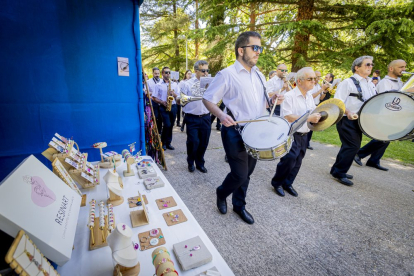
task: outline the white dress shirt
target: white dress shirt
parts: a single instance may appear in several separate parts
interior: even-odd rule
[[[156,78],[151,78],[151,79],[147,81],[148,87],[149,90],[151,95],[153,94],[155,86],[157,83],[155,79]],[[158,83],[161,81],[159,78]]]
[[[169,84],[162,79],[159,83],[155,85],[153,96],[163,101],[167,101],[168,88]],[[179,90],[179,88],[177,83],[171,81],[171,90],[175,90],[174,91],[178,96]],[[175,98],[172,103],[172,104],[176,104]]]
[[[205,92],[203,98],[212,103],[217,104],[221,100],[232,113],[236,120],[236,121],[245,120],[251,120],[266,114],[266,99],[264,93],[263,85],[265,84],[266,80],[263,74],[259,72],[257,67],[254,66],[249,73],[240,62],[236,60],[234,64],[219,72],[214,79]]]
[[[317,92],[321,89],[321,86],[317,83],[314,87],[310,92],[312,94],[316,93]],[[318,105],[320,102],[320,97],[322,93],[322,92],[319,94],[314,98],[313,97],[315,105]]]
[[[299,89],[300,88],[296,87],[290,91],[285,94],[285,98],[281,105],[281,114],[284,118],[284,116],[293,115],[297,115],[302,116],[305,112],[309,110],[313,111],[316,107],[312,94],[312,90],[308,91],[305,98]],[[302,127],[297,130],[297,132],[306,133],[310,131],[306,122]]]
[[[398,90],[398,91],[403,87],[403,83],[400,78],[395,79],[386,75],[378,84],[376,87],[376,90],[378,93],[382,93],[388,91],[394,90]]]
[[[334,98],[342,100],[345,104],[346,108],[353,113],[357,113],[360,109],[363,104],[364,103],[354,96],[350,96],[350,93],[358,93],[356,86],[352,79],[348,78],[343,81],[339,84],[335,94]],[[359,82],[362,92],[362,97],[364,101],[366,101],[373,96],[376,95],[375,86],[372,82],[370,82],[368,78],[364,78],[357,74],[354,74],[353,77]],[[346,114],[343,115],[346,116]]]
[[[196,96],[198,97],[203,95],[203,91],[200,91],[200,82],[197,78],[193,78],[185,82],[185,85],[183,85],[181,91],[185,94],[189,96]],[[209,111],[205,106],[202,101],[203,100],[200,100],[196,101],[190,102],[183,107],[183,111],[187,114],[187,113],[195,115],[203,115],[209,113]]]
[[[276,75],[271,79],[266,82],[266,91],[268,94],[274,92],[278,93],[281,88],[283,87],[284,83],[283,79],[280,78]],[[290,90],[285,90],[281,92],[280,95],[283,95],[289,91]]]

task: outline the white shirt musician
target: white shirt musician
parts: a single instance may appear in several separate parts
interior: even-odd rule
[[[359,150],[362,138],[362,132],[358,124],[358,113],[364,102],[376,94],[374,84],[370,82],[368,77],[371,73],[372,69],[374,65],[372,56],[363,56],[354,60],[351,68],[354,75],[350,78],[346,79],[339,84],[335,94],[335,99],[340,99],[345,103],[346,109],[344,116],[336,125],[342,144],[339,152],[337,156],[336,161],[332,167],[330,173],[335,178],[341,183],[348,186],[352,186],[354,182],[350,181],[354,176],[347,174],[358,151]]]
[[[270,97],[275,93],[279,93],[279,92],[283,95],[292,89],[288,84],[286,77],[288,72],[287,67],[285,64],[281,64],[277,66],[277,68],[276,75],[272,78],[267,81],[266,84],[266,90]]]
[[[151,93],[152,96],[153,91],[154,93],[155,85],[161,81],[160,76],[160,70],[157,67],[153,68],[153,78],[152,78],[147,82],[148,84],[148,88],[150,93]]]
[[[163,79],[155,86],[153,96],[154,97],[166,103],[167,101],[169,85],[169,83]],[[176,94],[178,93],[179,89],[178,84],[175,82],[171,81],[171,91],[172,91]],[[176,104],[176,101],[174,96],[174,100],[172,102],[173,105]]]
[[[391,77],[387,75],[378,83],[378,84],[376,87],[376,91],[379,93],[383,93],[383,92],[395,90],[398,91],[403,87],[403,82],[402,82],[400,77],[396,78]]]
[[[198,78],[194,77],[187,81],[186,81],[185,85],[182,86],[181,92],[189,96],[199,97],[203,97],[204,91],[200,91],[200,81]],[[201,99],[200,101],[196,101],[190,102],[183,107],[183,111],[187,114],[188,112],[189,114],[198,115],[209,114],[209,111],[202,102]]]

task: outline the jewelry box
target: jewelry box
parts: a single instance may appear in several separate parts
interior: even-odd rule
[[[203,242],[199,236],[197,236],[192,238],[178,243],[173,245],[173,251],[181,267],[184,271],[201,266],[208,263],[212,261],[212,255]]]

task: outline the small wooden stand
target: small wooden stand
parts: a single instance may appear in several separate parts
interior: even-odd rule
[[[93,229],[91,229],[89,246],[89,250],[93,250],[107,246],[108,226],[108,219],[106,215],[105,218],[105,225],[103,230],[100,229],[99,224],[99,217],[95,217],[94,225]],[[91,241],[94,240],[94,243]],[[92,240],[92,236],[93,234],[93,238]]]
[[[115,267],[113,272],[113,276],[135,276],[139,275],[140,269],[140,263],[138,262],[139,263],[135,266],[130,268],[122,266],[118,264]]]
[[[81,207],[87,206],[86,205],[87,195],[85,194],[82,195],[81,203]]]
[[[110,190],[109,189],[109,194],[110,196],[108,200],[107,199],[107,203],[111,203],[113,206],[117,206],[123,203],[124,202],[124,198],[121,196],[119,196],[114,193]]]
[[[127,170],[124,170],[123,173],[124,177],[134,176],[135,174],[136,173],[132,170],[131,169],[131,165],[135,163],[135,158],[131,157],[130,157],[126,160],[127,166]]]
[[[133,228],[149,224],[149,219],[148,214],[146,208],[145,201],[141,199],[143,210],[138,210],[130,212],[131,223]],[[140,193],[138,191],[138,196],[142,198]]]

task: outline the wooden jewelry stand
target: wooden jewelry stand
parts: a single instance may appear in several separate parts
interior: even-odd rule
[[[109,189],[109,194],[110,196],[107,201],[107,203],[111,203],[113,206],[117,206],[123,203],[124,202],[124,198],[121,196],[119,196],[114,193],[110,190]]]
[[[140,269],[140,264],[138,261],[138,263],[136,266],[132,267],[131,268],[122,266],[118,264],[115,267],[113,272],[113,276],[135,276],[139,275]]]
[[[81,168],[80,169],[76,169],[72,167],[69,170],[69,172],[75,181],[80,184],[83,188],[90,188],[95,187],[95,186],[100,184],[100,177],[99,164],[96,166],[98,166],[96,170],[96,176],[92,176],[93,178],[97,180],[98,181],[92,182],[91,182],[81,176],[82,172],[89,175],[90,176],[86,171],[87,164],[86,166],[87,158],[87,153],[84,153],[85,158]]]
[[[121,165],[122,163],[122,159],[120,154],[114,155],[115,156],[110,156],[106,161],[104,160],[102,148],[108,147],[106,142],[101,142],[99,146],[98,146],[94,148],[99,148],[100,151],[101,161],[99,164],[100,166],[100,168],[109,168],[113,167],[112,158],[112,157],[115,158],[115,166],[117,167]]]
[[[94,223],[94,227],[90,229],[90,235],[89,250],[93,250],[107,246],[108,226],[108,219],[106,215],[105,216],[105,225],[102,231],[100,228],[99,223],[99,217],[95,217]]]
[[[131,223],[133,228],[149,224],[149,218],[144,200],[141,200],[142,204],[143,210],[138,210],[130,212]],[[138,191],[138,196],[142,199],[141,195]]]
[[[131,157],[130,157],[126,160],[127,166],[127,170],[124,170],[123,173],[124,177],[134,176],[135,174],[133,170],[131,169],[131,165],[135,163],[136,162],[135,158]]]

